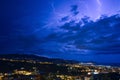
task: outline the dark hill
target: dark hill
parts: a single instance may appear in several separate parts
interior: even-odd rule
[[[0,58],[14,59],[19,60],[33,60],[43,62],[47,62],[60,63],[79,63],[77,61],[69,60],[58,59],[50,58],[39,56],[32,54],[0,54]]]

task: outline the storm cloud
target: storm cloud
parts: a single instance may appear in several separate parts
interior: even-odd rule
[[[78,52],[80,54],[84,54],[88,53],[89,54],[93,53],[100,54],[120,54],[120,34],[119,36],[120,32],[119,33],[120,29],[120,26],[119,28],[120,22],[120,16],[118,15],[112,15],[114,16],[106,17],[102,17],[96,21],[94,22],[88,19],[86,21],[88,22],[83,24],[85,25],[80,24],[84,21],[82,19],[80,22],[76,23],[75,21],[71,21],[64,24],[65,25],[60,26],[60,29],[62,29],[62,31],[57,33],[51,34],[48,36],[48,41],[49,39],[58,43],[60,43],[64,45],[59,49],[63,49],[66,53],[67,50],[67,52],[71,52],[72,48],[74,52]]]
[[[115,12],[116,11],[120,12],[116,9],[118,9],[120,1],[110,0],[109,2],[107,1],[101,0],[102,5],[101,7],[97,4],[95,0],[81,0],[80,2],[71,0],[67,1],[68,0],[57,1],[59,0],[51,0],[54,1],[48,0],[40,0],[32,1],[34,0],[29,0],[23,1],[25,0],[17,1],[13,0],[11,1],[7,0],[7,1],[2,0],[1,2],[0,0],[0,5],[2,6],[0,10],[1,13],[0,18],[0,54],[5,53],[26,53],[35,54],[56,58],[71,59],[76,60],[83,61],[81,60],[92,61],[99,61],[104,58],[104,61],[113,62],[111,61],[118,62],[120,61],[119,55],[120,57],[120,15]],[[106,16],[104,15],[99,18],[98,17],[103,14],[106,14]],[[96,10],[100,9],[101,8],[101,13]],[[51,3],[55,3],[52,6]],[[112,3],[115,2],[114,4]],[[111,6],[114,5],[116,6]],[[98,18],[97,20],[95,19]]]

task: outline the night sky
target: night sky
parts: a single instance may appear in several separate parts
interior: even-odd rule
[[[120,63],[120,0],[0,0],[0,54],[22,53],[33,54],[34,54],[55,58],[69,59],[81,61],[90,61],[106,63]]]

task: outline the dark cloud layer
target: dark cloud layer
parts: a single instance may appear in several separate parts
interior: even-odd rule
[[[72,15],[77,15],[79,13],[78,8],[78,6],[77,5],[73,5],[72,4],[71,9],[70,11],[74,14]]]
[[[90,54],[94,53],[99,54],[120,54],[120,31],[120,16],[118,15],[112,15],[114,16],[106,17],[102,17],[98,20],[94,22],[88,19],[89,18],[82,19],[78,22],[77,23],[74,21],[66,22],[64,25],[57,27],[61,30],[58,32],[52,31],[45,37],[40,37],[40,36],[45,34],[49,31],[47,29],[43,32],[41,31],[35,34],[29,35],[20,35],[20,33],[15,33],[14,31],[11,35],[7,35],[5,36],[1,34],[0,39],[0,49],[1,53],[8,53],[6,52],[12,53],[16,53],[20,51],[27,52],[27,50],[30,54],[32,51],[37,53],[40,54],[48,54],[57,53],[59,54],[64,53],[62,54],[67,53]],[[8,31],[7,33],[9,34]]]
[[[54,58],[58,57],[59,58],[70,59],[86,61],[97,61],[104,60],[103,62],[107,61],[110,62],[120,62],[120,15],[114,15],[112,14],[119,13],[118,7],[119,7],[119,1],[115,0],[106,1],[102,0],[100,1],[102,5],[98,4],[95,0],[85,0],[81,1],[65,0],[0,0],[0,54],[5,53],[28,53],[35,54],[52,57]],[[96,20],[96,18],[101,15],[102,15],[99,19],[95,21],[90,20],[92,19]],[[84,15],[88,15],[84,17],[83,18]],[[111,16],[106,16],[108,15],[113,15]],[[107,15],[103,15],[101,14],[105,14]],[[72,5],[71,7],[69,6]]]
[[[61,47],[58,49],[63,49],[63,52],[71,52],[71,49],[74,52],[78,52],[80,54],[90,54],[94,53],[99,54],[120,54],[120,31],[120,16],[118,15],[112,15],[114,16],[106,17],[102,17],[98,20],[94,22],[90,20],[89,19],[89,18],[82,19],[80,22],[76,23],[75,21],[71,21],[67,23],[66,23],[62,26],[60,26],[60,29],[62,29],[62,31],[58,33],[54,33],[49,35],[47,39],[61,44]],[[81,22],[84,22],[84,25],[82,26]],[[54,43],[53,44],[54,46]]]
[[[42,55],[52,56],[55,57],[59,57],[75,59],[75,55],[97,55],[116,54],[120,54],[120,15],[112,15],[114,16],[106,17],[108,16],[103,16],[99,19],[95,21],[90,20],[90,18],[86,16],[80,20],[78,21],[72,20],[68,22],[69,18],[69,16],[66,16],[61,19],[61,22],[64,22],[64,24],[60,26],[56,26],[55,30],[54,28],[53,30],[47,27],[38,27],[39,25],[42,26],[41,24],[33,23],[29,24],[22,22],[24,24],[19,24],[19,22],[22,20],[18,20],[18,24],[16,21],[15,23],[16,20],[6,17],[2,17],[1,23],[0,26],[0,53],[34,53]],[[73,15],[77,15],[79,12],[76,10],[78,9],[77,5],[73,5],[71,11]],[[38,31],[34,33],[37,29]],[[33,21],[29,21],[28,23],[31,22]],[[89,61],[89,57],[87,57],[88,59]],[[56,30],[57,28],[58,32]],[[72,57],[73,55],[74,57],[74,58]]]

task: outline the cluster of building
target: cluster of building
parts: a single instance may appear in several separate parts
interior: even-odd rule
[[[105,66],[101,65],[95,65],[91,63],[81,63],[77,64],[78,63],[74,64],[55,64],[57,66],[63,69],[59,69],[55,72],[43,72],[39,70],[36,66],[31,68],[33,69],[31,70],[27,70],[23,67],[20,68],[22,69],[15,69],[14,71],[6,73],[0,72],[0,80],[120,80],[120,67]],[[54,64],[49,62],[38,62],[31,60],[26,61],[24,60],[20,60],[4,59],[0,59],[0,60],[7,61],[5,60],[12,62],[26,62],[36,64],[34,63],[39,63],[40,67],[42,63],[43,64],[47,64],[48,68],[52,69],[50,64]]]
[[[23,68],[22,68],[19,70],[17,70],[17,69],[12,72],[6,73],[0,73],[0,80],[41,80],[41,76],[42,77],[36,69],[36,67],[33,67],[34,70],[32,71],[28,71]]]

